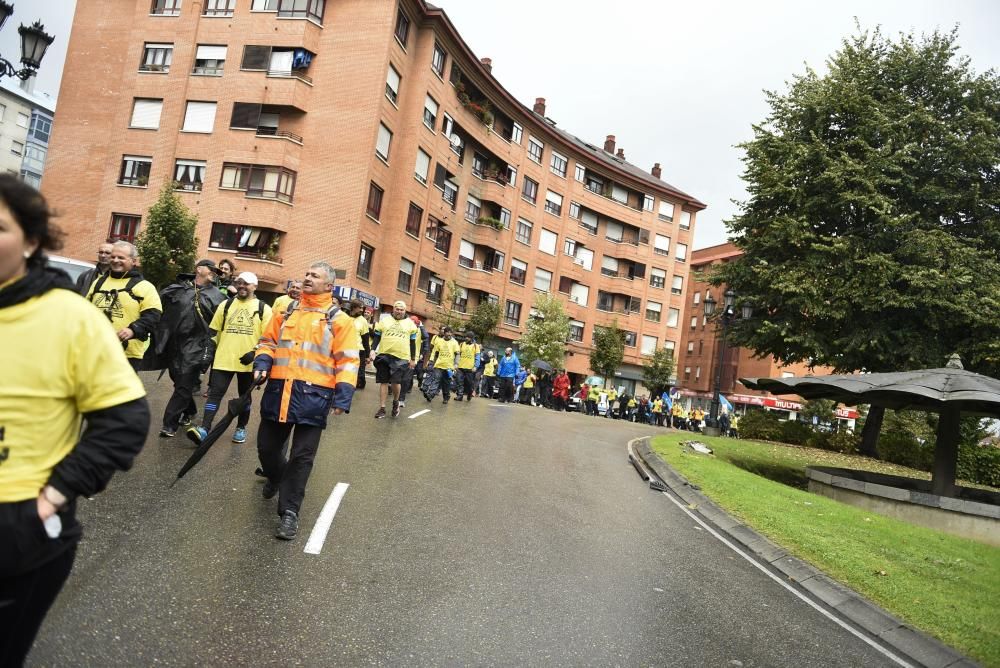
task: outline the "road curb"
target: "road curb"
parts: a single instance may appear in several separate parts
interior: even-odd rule
[[[926,668],[976,668],[978,664],[937,640],[906,624],[846,586],[834,580],[809,564],[789,554],[782,548],[730,515],[669,466],[650,447],[650,436],[629,441],[629,459],[654,490],[659,482],[686,503],[689,509],[711,524],[719,533],[799,585],[803,593],[820,602],[891,649],[917,665]]]

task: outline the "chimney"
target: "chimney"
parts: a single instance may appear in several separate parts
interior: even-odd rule
[[[651,170],[651,173],[654,178],[661,179],[661,167],[660,163],[655,163]]]
[[[609,153],[615,153],[615,142],[616,140],[615,135],[607,135],[606,140],[604,146],[604,150]]]
[[[482,64],[488,72],[492,72],[492,59],[484,57],[480,59]]]
[[[546,113],[546,99],[542,97],[537,97],[535,103],[533,107],[533,111],[538,114],[544,117]]]
[[[617,151],[616,156],[620,159],[625,160],[625,157],[624,152],[622,148],[618,148]]]

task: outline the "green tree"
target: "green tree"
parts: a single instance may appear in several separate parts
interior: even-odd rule
[[[622,363],[624,358],[624,333],[618,326],[616,319],[609,327],[595,327],[595,336],[594,345],[589,358],[591,371],[604,378],[606,386],[609,379],[613,378],[614,374]]]
[[[453,310],[456,298],[459,293],[461,288],[455,280],[451,280],[446,283],[443,298],[441,302],[437,307],[435,311],[434,320],[439,330],[446,326],[457,332],[464,330],[466,320],[457,312]]]
[[[178,273],[193,272],[197,253],[198,240],[195,234],[198,217],[192,214],[176,194],[173,183],[167,183],[163,187],[157,200],[148,211],[143,232],[139,235],[136,241],[142,272],[145,278],[160,289],[174,281]]]
[[[836,401],[825,399],[805,400],[802,410],[798,413],[810,424],[815,416],[820,424],[831,423],[835,420],[835,415]]]
[[[771,115],[754,129],[754,139],[742,145],[749,198],[727,227],[743,255],[719,268],[711,277],[715,285],[727,284],[754,307],[754,318],[735,321],[730,330],[732,342],[784,362],[831,366],[838,372],[893,371],[943,366],[949,354],[958,351],[969,369],[995,375],[1000,369],[1000,180],[1000,80],[995,72],[973,73],[968,58],[959,56],[955,32],[889,40],[877,30],[844,40],[822,76],[811,70],[794,77],[786,94],[767,93]],[[873,456],[884,410],[874,406],[866,420],[862,451]]]
[[[643,366],[643,383],[650,391],[650,396],[658,396],[668,389],[675,380],[675,361],[671,350],[664,348],[657,348]]]
[[[526,367],[537,358],[549,363],[555,369],[565,367],[565,344],[569,334],[569,318],[565,311],[561,300],[546,294],[538,294],[533,305],[538,315],[528,318],[525,333],[518,342],[520,359]]]
[[[468,331],[472,331],[480,344],[485,345],[488,338],[492,336],[496,331],[500,322],[501,312],[499,302],[493,302],[486,300],[482,300],[475,308],[465,326]]]

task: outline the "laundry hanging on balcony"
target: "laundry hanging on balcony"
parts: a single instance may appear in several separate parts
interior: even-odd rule
[[[302,48],[294,49],[294,53],[292,61],[292,69],[305,69],[309,67],[313,55],[308,51]]]

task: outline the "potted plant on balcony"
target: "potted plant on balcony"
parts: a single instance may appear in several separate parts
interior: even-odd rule
[[[477,220],[477,224],[483,225],[487,225],[493,228],[498,231],[503,229],[503,222],[496,218],[489,216],[480,216]]]
[[[488,180],[497,180],[499,175],[499,167],[497,163],[492,160],[485,169],[484,172],[484,178]]]
[[[280,243],[281,233],[275,232],[272,236],[269,244],[264,254],[264,259],[276,263],[280,262],[280,258],[278,254],[280,250]]]

